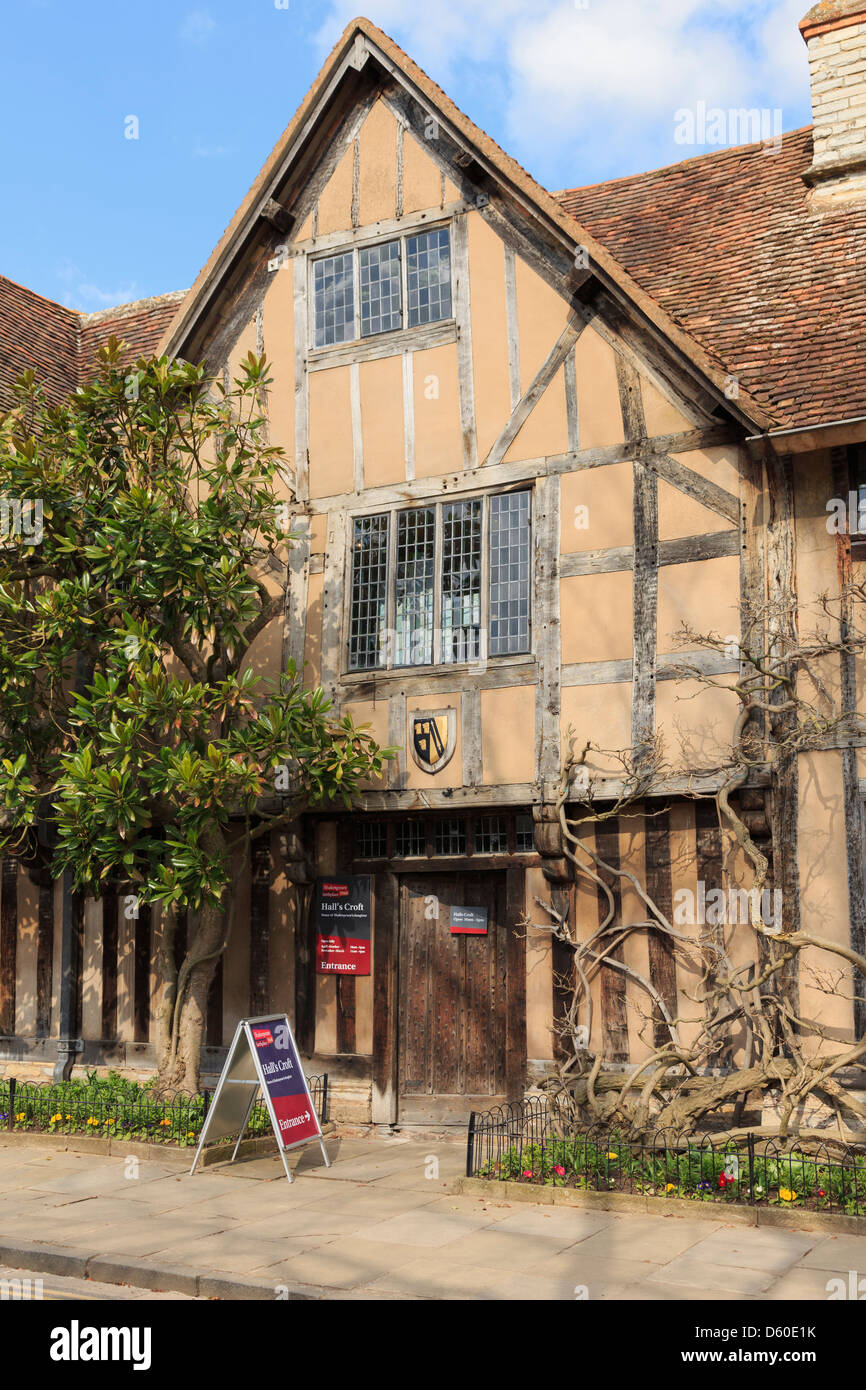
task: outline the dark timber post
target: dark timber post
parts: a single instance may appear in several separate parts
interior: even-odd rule
[[[78,1029],[78,1008],[80,968],[80,949],[77,906],[72,889],[72,873],[66,870],[62,878],[61,961],[59,997],[59,1035],[57,1047],[57,1059],[54,1070],[54,1082],[68,1081],[77,1054],[83,1050],[83,1041],[76,1036]]]

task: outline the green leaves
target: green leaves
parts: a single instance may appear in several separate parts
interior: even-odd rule
[[[266,441],[261,402],[270,381],[267,359],[249,353],[229,391],[193,364],[156,359],[125,363],[122,346],[113,339],[101,350],[95,379],[59,407],[45,408],[32,374],[20,384],[17,408],[0,418],[0,495],[42,499],[45,530],[40,545],[0,551],[0,838],[21,847],[48,809],[56,834],[55,869],[71,868],[77,888],[98,893],[110,881],[136,882],[139,899],[198,907],[219,901],[229,884],[230,847],[264,802],[349,803],[360,783],[378,774],[390,750],[379,750],[367,730],[334,718],[324,691],[304,691],[293,666],[281,679],[266,679],[245,661],[251,638],[271,616],[262,563],[285,576],[285,457]]]

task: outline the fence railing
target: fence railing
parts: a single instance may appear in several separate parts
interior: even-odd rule
[[[213,1094],[207,1087],[194,1096],[172,1091],[161,1091],[133,1082],[95,1080],[91,1083],[22,1082],[13,1077],[0,1078],[0,1129],[65,1134],[83,1133],[104,1137],[114,1137],[186,1147],[197,1143]],[[307,1078],[316,1112],[323,1124],[327,1118],[328,1075],[318,1074]],[[245,1134],[252,1137],[272,1132],[269,1117],[262,1097],[257,1098]]]
[[[859,1216],[866,1215],[866,1147],[844,1144],[834,1139],[781,1139],[752,1134],[736,1140],[658,1130],[637,1140],[625,1138],[619,1131],[601,1128],[582,1129],[565,1138],[555,1135],[544,1097],[530,1099],[469,1117],[466,1176],[548,1186],[717,1202],[800,1208]]]

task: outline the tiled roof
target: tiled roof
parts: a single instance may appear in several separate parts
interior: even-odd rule
[[[32,367],[49,403],[57,404],[88,377],[97,350],[113,335],[129,344],[127,357],[131,360],[155,350],[183,295],[179,293],[164,295],[90,314],[86,314],[66,308],[0,276],[0,409],[8,408],[12,401],[9,386],[24,371]]]
[[[158,349],[181,353],[194,330],[195,319],[257,215],[257,211],[338,67],[359,40],[372,45],[385,65],[402,73],[454,126],[456,133],[560,230],[587,249],[592,267],[722,393],[731,374],[739,381],[739,395],[730,408],[755,429],[810,426],[866,414],[866,206],[814,211],[802,173],[812,162],[811,128],[784,135],[773,153],[758,144],[701,155],[661,170],[552,195],[539,186],[444,95],[381,30],[362,18],[350,23],[188,295],[167,295],[91,315],[79,315],[0,278],[0,405],[4,382],[27,365],[35,366],[51,398],[75,386],[87,371],[98,345],[112,333],[132,343],[132,356]],[[828,13],[847,13],[854,0],[824,0]]]
[[[137,301],[95,313],[82,315],[79,345],[79,381],[87,375],[99,348],[105,344],[112,335],[128,344],[129,350],[127,356],[131,361],[154,352],[186,292],[182,291]]]
[[[801,174],[812,160],[811,127],[784,135],[775,154],[755,145],[709,153],[661,170],[556,194],[561,204],[606,247],[632,277],[689,335],[726,366],[780,427],[813,425],[866,414],[866,206],[814,213]]]
[[[81,315],[42,297],[0,275],[0,408],[8,409],[11,403],[9,387],[18,376],[29,368],[33,369],[51,404],[58,404],[77,382],[78,337]]]
[[[635,280],[611,252],[610,248],[585,226],[575,226],[573,216],[450,100],[443,91],[381,30],[361,16],[348,25],[290,123],[278,141],[180,308],[161,344],[162,351],[187,355],[190,343],[195,343],[198,315],[206,316],[210,296],[228,273],[230,265],[257,220],[262,203],[278,184],[321,101],[326,102],[340,64],[350,62],[359,42],[366,44],[388,71],[400,74],[454,129],[458,142],[473,150],[507,186],[513,187],[524,202],[532,203],[547,222],[586,251],[593,269],[631,303],[656,331],[700,371],[722,399],[727,374],[725,364],[682,328]],[[731,409],[757,429],[767,428],[773,423],[744,387]]]

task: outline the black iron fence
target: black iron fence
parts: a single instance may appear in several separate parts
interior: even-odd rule
[[[214,1092],[206,1088],[194,1097],[117,1078],[101,1079],[91,1075],[86,1082],[50,1083],[16,1081],[14,1077],[0,1078],[0,1129],[61,1134],[87,1134],[187,1147],[197,1143]],[[328,1075],[324,1074],[307,1077],[312,1099],[321,1123],[327,1119]],[[270,1121],[263,1099],[257,1098],[246,1131],[248,1138],[271,1133]]]
[[[797,1208],[866,1216],[866,1147],[847,1145],[833,1139],[782,1139],[750,1134],[736,1140],[659,1130],[635,1141],[614,1130],[587,1128],[562,1139],[554,1133],[545,1099],[534,1098],[469,1117],[466,1176],[588,1191],[602,1191],[702,1201]]]

